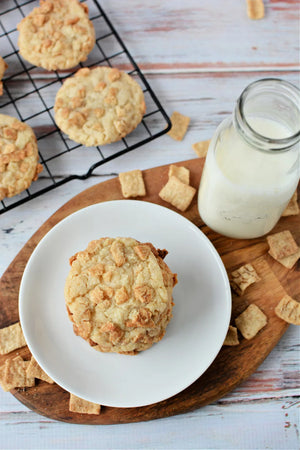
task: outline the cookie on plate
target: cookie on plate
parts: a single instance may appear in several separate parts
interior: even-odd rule
[[[71,269],[67,278],[65,286],[65,295],[67,310],[73,325],[74,332],[89,342],[94,349],[104,352],[115,352],[125,354],[135,354],[150,347],[164,336],[168,324],[172,316],[172,292],[177,280],[163,259],[167,251],[156,250],[150,243],[142,244],[133,238],[103,238],[89,242],[86,250],[79,252],[70,258]]]
[[[39,8],[35,8],[18,24],[19,36],[18,43],[21,55],[28,61],[34,65],[45,68],[47,70],[68,69],[76,66],[78,63],[86,60],[95,43],[95,31],[92,23],[88,17],[88,6],[76,0],[41,0]]]
[[[1,81],[4,75],[4,73],[8,66],[1,56],[0,57],[0,95],[4,94],[3,93],[3,86],[2,81]]]
[[[38,163],[38,149],[35,135],[31,127],[11,116],[0,114],[0,200],[6,197],[11,197],[20,193],[29,187],[32,181],[36,180],[43,167]]]
[[[126,73],[115,68],[101,66],[93,69],[85,68],[80,69],[74,76],[67,79],[57,93],[54,109],[56,122],[60,129],[73,140],[86,146],[104,145],[119,140],[135,129],[141,121],[145,111],[144,95],[140,86],[133,78]]]

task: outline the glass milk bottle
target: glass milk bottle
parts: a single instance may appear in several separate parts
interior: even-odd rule
[[[277,79],[262,79],[251,84],[244,90],[237,101],[233,115],[219,125],[210,143],[198,193],[198,207],[201,218],[209,227],[223,235],[235,238],[254,238],[266,234],[274,227],[296,189],[299,179],[300,100],[300,91],[290,83]]]

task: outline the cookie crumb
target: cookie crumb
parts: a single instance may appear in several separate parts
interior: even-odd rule
[[[287,206],[283,212],[282,215],[282,217],[290,216],[299,214],[299,208],[297,200],[297,191],[295,191]]]
[[[33,356],[32,356],[26,371],[27,377],[32,378],[36,378],[44,381],[50,384],[54,384],[54,382],[44,371],[39,365]]]
[[[35,385],[35,379],[32,377],[28,377],[26,372],[30,361],[24,361],[21,356],[14,357],[16,358],[6,360],[4,366],[1,366],[0,377],[0,383],[4,391],[9,391],[14,388],[31,387]]]

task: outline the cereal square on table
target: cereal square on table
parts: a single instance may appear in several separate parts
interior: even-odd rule
[[[300,303],[295,300],[288,295],[285,295],[276,306],[275,311],[276,315],[283,320],[291,324],[298,325],[300,325]]]
[[[174,176],[178,178],[179,180],[185,184],[189,185],[190,177],[190,170],[182,166],[177,166],[172,164],[169,166],[169,170],[168,174],[169,178],[172,176]]]
[[[264,5],[263,0],[247,0],[247,13],[249,18],[253,20],[255,20],[262,19],[264,16]]]
[[[234,271],[231,273],[230,284],[232,288],[238,295],[242,295],[249,286],[254,283],[260,280],[260,278],[251,264],[245,264],[238,269]]]
[[[210,142],[210,140],[205,140],[207,141],[202,141],[192,144],[192,147],[195,152],[197,155],[197,156],[201,158],[206,156]]]
[[[124,172],[119,174],[119,179],[121,186],[122,193],[125,198],[141,196],[146,196],[146,191],[142,173],[141,170],[137,170],[133,170],[128,172]]]
[[[254,304],[250,304],[247,309],[236,318],[235,321],[236,326],[243,336],[245,338],[249,340],[253,338],[267,323],[267,319],[266,315],[262,312],[260,308]]]
[[[189,207],[196,192],[196,189],[186,184],[181,182],[177,177],[171,176],[168,181],[167,184],[163,187],[159,193],[159,196],[165,201],[171,204],[179,210],[184,211]]]
[[[100,415],[101,405],[82,399],[71,393],[70,395],[69,406],[69,411],[84,414],[91,414]]]
[[[9,353],[16,349],[26,346],[26,342],[21,328],[20,321],[14,324],[4,328],[0,329],[0,355],[4,355]]]
[[[183,139],[187,131],[190,122],[190,118],[181,114],[180,113],[175,111],[171,116],[170,121],[171,119],[172,126],[170,130],[167,134],[172,138],[175,140],[180,141]]]

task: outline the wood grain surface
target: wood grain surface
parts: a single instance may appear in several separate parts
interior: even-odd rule
[[[50,385],[39,380],[34,388],[12,390],[13,395],[32,410],[53,419],[74,423],[97,424],[107,424],[143,421],[170,416],[190,411],[212,402],[224,396],[254,372],[270,352],[289,326],[275,315],[274,308],[286,292],[290,295],[296,297],[300,295],[299,274],[296,267],[289,271],[267,255],[268,246],[264,237],[250,240],[234,240],[219,235],[204,225],[199,216],[195,197],[191,206],[183,215],[201,229],[214,244],[222,259],[228,272],[247,262],[251,262],[261,277],[261,281],[250,287],[242,297],[233,295],[232,320],[251,303],[257,304],[268,317],[268,324],[255,338],[249,341],[242,339],[240,345],[235,347],[223,347],[214,362],[201,377],[188,388],[175,396],[158,404],[137,408],[121,408],[103,407],[100,416],[70,413],[68,409],[69,394],[57,385]],[[82,208],[95,203],[122,198],[118,178],[95,185],[76,196],[64,205],[44,223],[23,248],[5,272],[0,281],[0,328],[18,321],[18,290],[23,271],[32,252],[39,241],[55,224],[70,214]],[[160,199],[158,193],[167,179],[168,166],[162,166],[144,171],[144,178],[148,194],[143,200],[163,205],[175,209]],[[283,217],[272,231],[273,232],[289,229],[299,243],[300,237],[299,216]],[[191,185],[198,187],[203,166],[204,159],[194,159],[177,164],[190,168],[191,174]],[[8,357],[14,357],[17,352],[26,359],[31,358],[27,347],[10,354]],[[0,359],[0,364],[7,358],[3,355]]]

